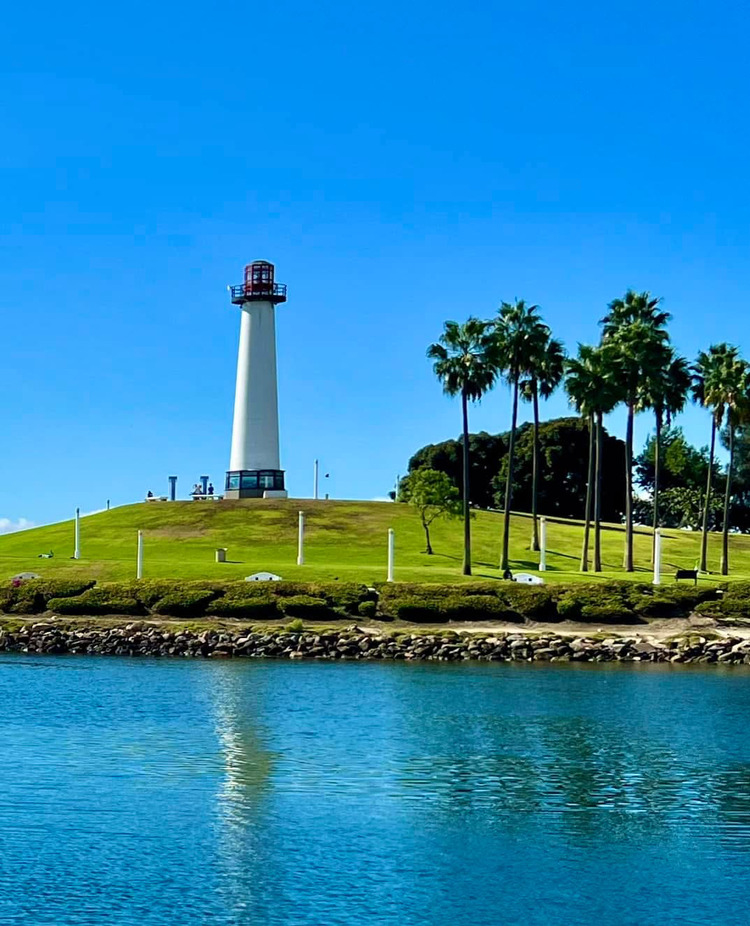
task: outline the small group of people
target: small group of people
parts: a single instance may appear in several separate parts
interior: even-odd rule
[[[205,493],[203,489],[202,483],[196,483],[193,487],[191,495],[194,496],[201,496],[205,495],[212,496],[214,495],[214,487],[212,483],[209,483],[207,487]]]

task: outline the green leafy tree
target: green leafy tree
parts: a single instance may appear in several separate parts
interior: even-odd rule
[[[671,486],[661,490],[660,519],[662,527],[681,528],[698,531],[701,527],[703,512],[704,496],[702,487],[682,486]],[[652,512],[652,500],[644,498],[636,500],[634,510],[636,519],[643,522],[647,521]],[[712,498],[709,523],[712,528],[721,526],[723,502],[714,494]]]
[[[519,387],[522,398],[532,404],[534,445],[532,469],[532,501],[531,505],[532,523],[531,550],[539,551],[538,511],[539,442],[538,438],[539,426],[539,398],[546,400],[550,398],[562,381],[565,367],[565,351],[561,342],[553,338],[548,330],[540,330],[538,342],[533,344],[529,359],[529,366],[526,378],[521,381]]]
[[[586,462],[588,431],[585,423],[576,417],[564,417],[540,422],[538,433],[539,466],[537,492],[539,514],[552,517],[583,518],[587,479]],[[483,431],[469,435],[470,502],[472,507],[502,508],[507,471],[507,450],[509,434],[491,435]],[[623,512],[623,501],[620,487],[624,479],[624,442],[602,430],[602,470],[605,476],[601,489],[601,520],[619,523]],[[462,482],[462,440],[452,440],[425,446],[416,451],[408,462],[408,473],[420,468],[435,469],[445,473],[460,493]],[[518,510],[530,512],[532,495],[533,426],[530,422],[518,426],[515,451],[513,497]]]
[[[509,541],[515,445],[520,385],[521,379],[528,376],[534,355],[539,353],[540,345],[550,337],[549,329],[542,321],[538,313],[538,306],[527,306],[524,300],[518,300],[512,304],[503,302],[494,323],[496,348],[500,369],[511,386],[512,400],[512,409],[505,496],[504,501],[504,521],[500,569],[504,571],[509,568]]]
[[[663,429],[660,444],[660,465],[659,480],[661,488],[665,491],[674,488],[685,488],[703,491],[706,481],[709,462],[708,455],[708,447],[698,448],[691,445],[685,437],[681,428],[670,425]],[[655,479],[655,462],[656,452],[654,435],[650,435],[647,439],[642,451],[635,461],[636,482],[649,496],[652,502]],[[713,464],[713,475],[715,479],[720,473],[720,467],[714,459]]]
[[[399,499],[407,502],[417,509],[425,533],[426,547],[425,552],[429,555],[433,554],[430,535],[430,527],[437,518],[461,516],[462,507],[458,489],[453,485],[448,475],[441,471],[423,468],[414,471],[402,480],[399,491]]]
[[[658,309],[660,300],[647,292],[637,293],[628,289],[623,299],[616,299],[609,304],[607,313],[601,321],[603,328],[602,345],[610,381],[617,385],[620,401],[625,404],[627,411],[625,450],[626,455],[625,480],[625,542],[624,569],[629,572],[634,571],[633,546],[633,434],[635,414],[647,406],[646,382],[650,370],[663,366],[669,350],[666,324],[670,316]]]
[[[500,469],[507,450],[507,435],[492,435],[484,431],[469,434],[470,506],[487,509],[495,506],[493,481]],[[462,438],[427,445],[419,449],[410,459],[408,465],[409,474],[419,468],[429,468],[445,472],[449,477],[461,496],[462,483]]]
[[[461,397],[463,433],[462,499],[463,503],[464,539],[463,574],[471,576],[471,546],[468,407],[470,401],[478,401],[493,386],[498,374],[497,344],[491,325],[471,316],[463,325],[450,321],[445,322],[443,332],[438,341],[428,348],[427,357],[433,361],[433,369],[446,394]]]
[[[732,486],[732,499],[731,516],[732,524],[746,533],[750,531],[750,424],[743,422],[736,430],[734,445],[734,456]]]

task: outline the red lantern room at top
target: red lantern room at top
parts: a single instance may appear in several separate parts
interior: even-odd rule
[[[231,287],[233,303],[238,304],[254,301],[263,301],[278,304],[286,301],[286,285],[274,282],[275,268],[272,263],[258,260],[246,265],[244,271],[244,283],[240,286]]]

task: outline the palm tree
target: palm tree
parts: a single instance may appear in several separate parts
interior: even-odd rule
[[[524,300],[518,300],[513,304],[503,302],[494,323],[496,347],[501,369],[512,388],[512,411],[505,493],[503,538],[500,570],[507,571],[509,563],[509,539],[515,445],[520,379],[527,374],[531,365],[531,359],[542,341],[549,338],[549,329],[540,319],[537,306],[527,306]]]
[[[428,348],[427,357],[434,361],[433,370],[442,383],[444,392],[451,396],[460,395],[462,403],[463,445],[463,500],[464,542],[463,575],[471,575],[471,557],[468,408],[469,401],[478,401],[493,385],[498,374],[497,345],[492,325],[471,316],[463,325],[450,321],[445,322],[443,332],[438,341]]]
[[[624,298],[615,300],[609,304],[607,314],[601,321],[603,328],[602,344],[606,357],[606,365],[611,369],[620,391],[620,400],[626,404],[627,417],[625,449],[626,461],[625,535],[624,569],[629,572],[634,571],[633,546],[633,481],[632,476],[634,415],[645,406],[644,384],[649,371],[663,364],[668,348],[668,336],[665,326],[670,316],[658,309],[659,299],[652,297],[649,292],[637,293],[629,289]]]
[[[723,518],[721,575],[729,575],[729,552],[728,548],[729,514],[731,495],[731,483],[733,470],[735,438],[737,428],[750,419],[750,368],[745,360],[738,357],[725,366],[723,381],[724,403],[726,408],[727,434],[727,442],[729,453],[726,476]]]
[[[653,409],[655,417],[653,513],[652,562],[654,555],[657,529],[659,525],[659,485],[661,439],[664,422],[670,426],[672,417],[682,411],[686,402],[691,383],[690,370],[687,360],[676,355],[670,346],[663,356],[661,365],[654,367],[646,373],[642,406]]]
[[[707,352],[701,350],[692,368],[692,397],[696,403],[711,411],[712,422],[706,490],[703,506],[701,549],[699,567],[701,571],[707,572],[707,550],[709,519],[712,491],[712,480],[714,465],[716,434],[723,422],[725,413],[724,388],[725,370],[732,367],[738,359],[738,349],[723,342],[710,346]]]
[[[587,419],[589,430],[589,452],[584,533],[580,570],[588,572],[590,526],[593,512],[595,531],[594,571],[601,571],[601,548],[600,537],[601,515],[601,476],[602,472],[603,414],[612,410],[618,399],[609,378],[602,349],[579,343],[577,357],[567,359],[565,389],[575,409]]]
[[[540,337],[531,354],[527,378],[521,381],[519,385],[521,395],[523,399],[532,403],[533,409],[532,489],[532,529],[531,550],[539,551],[537,506],[539,461],[539,398],[546,400],[551,396],[561,383],[565,368],[565,352],[562,342],[551,337],[548,328]]]

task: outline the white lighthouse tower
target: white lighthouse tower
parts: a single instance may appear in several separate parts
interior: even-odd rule
[[[230,287],[232,303],[242,307],[230,463],[226,478],[225,498],[285,497],[284,472],[280,469],[275,330],[275,305],[286,301],[286,285],[274,282],[274,264],[264,261],[255,261],[245,267],[244,284]]]

